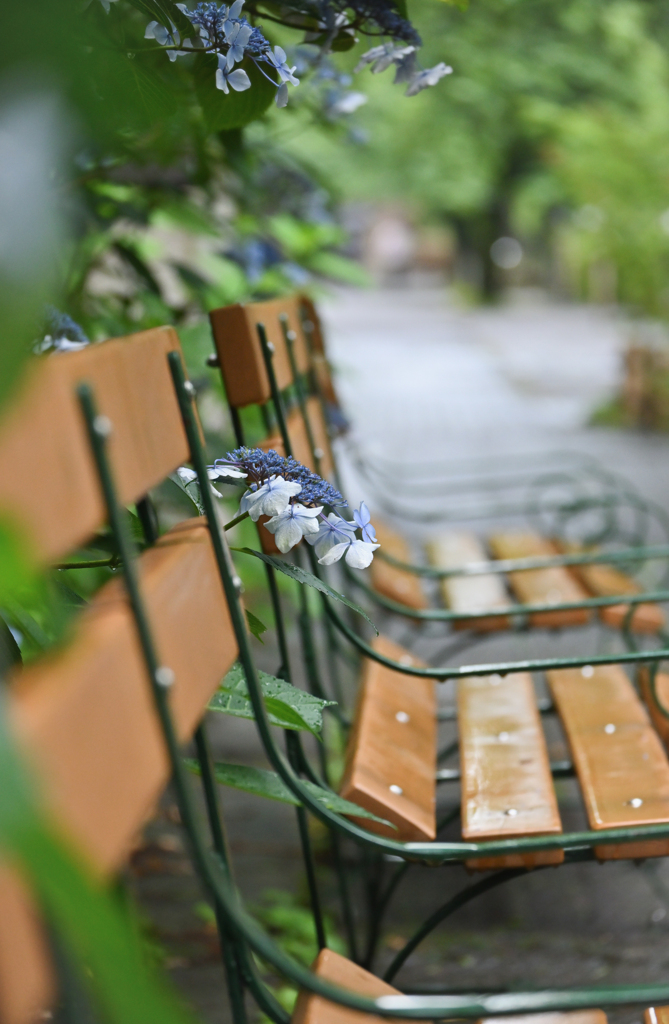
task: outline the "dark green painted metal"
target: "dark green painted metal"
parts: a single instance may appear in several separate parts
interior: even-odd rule
[[[505,675],[513,672],[528,671],[543,671],[562,668],[576,668],[588,665],[594,666],[610,664],[660,661],[669,658],[669,649],[662,649],[605,655],[594,655],[566,658],[525,659],[516,661],[476,664],[438,668],[419,668],[407,665],[384,656],[357,635],[355,631],[348,626],[331,605],[326,597],[322,595],[325,610],[339,630],[343,633],[358,650],[368,657],[402,674],[443,681],[471,676],[482,676],[496,674]]]
[[[664,590],[633,594],[585,598],[579,601],[565,602],[550,604],[519,604],[504,606],[473,612],[461,612],[448,609],[415,609],[394,601],[377,592],[360,578],[355,576],[349,571],[348,575],[356,585],[378,604],[390,611],[399,615],[421,621],[470,622],[474,625],[478,620],[506,616],[512,619],[522,619],[532,614],[565,610],[596,609],[622,604],[634,606],[638,604],[669,602],[669,590]]]
[[[300,986],[350,1008],[391,1017],[415,1018],[453,1016],[469,1018],[493,1014],[593,1006],[664,1002],[669,999],[669,985],[628,986],[581,991],[512,993],[483,996],[385,997],[379,1000],[369,1000],[321,980],[278,948],[243,909],[235,893],[226,866],[207,849],[200,832],[170,712],[166,689],[160,682],[160,666],[140,592],[133,559],[133,550],[118,503],[106,454],[104,434],[96,423],[95,410],[89,389],[81,389],[81,399],[111,525],[122,553],[128,594],[155,703],[173,769],[175,786],[183,821],[192,844],[195,863],[243,948],[246,942],[255,953]],[[192,457],[208,504],[207,513],[215,550],[220,549],[219,567],[258,724],[270,760],[307,807],[313,802],[274,745],[249,647],[234,571],[226,554],[226,546],[220,534],[209,489],[202,450],[183,383],[183,371],[178,353],[170,360],[192,446]],[[270,1014],[277,1024],[287,1024],[287,1013],[261,995],[262,1003],[271,1006]],[[643,829],[614,830],[614,841],[619,842],[630,833],[658,834],[657,826]],[[476,853],[505,852],[508,842],[475,845]],[[336,825],[338,817],[318,807],[311,808],[317,816]],[[429,852],[430,844],[407,844],[406,848],[419,855]],[[372,842],[378,849],[399,850],[400,843]],[[464,847],[475,844],[434,844],[443,854],[449,848]],[[607,840],[606,832],[596,834],[597,843]],[[346,831],[367,838],[358,828]],[[577,834],[561,838],[572,844]]]
[[[600,564],[632,563],[652,560],[669,559],[669,545],[655,545],[657,546],[629,548],[607,552],[596,552],[528,558],[493,560],[468,564],[458,568],[442,569],[403,562],[379,549],[379,553],[384,560],[398,568],[416,575],[435,579],[508,573],[555,567]]]
[[[385,981],[390,983],[411,954],[423,940],[431,932],[444,920],[461,907],[478,896],[525,873],[525,868],[502,870],[489,875],[458,893],[439,908],[424,922],[393,959],[383,975]]]

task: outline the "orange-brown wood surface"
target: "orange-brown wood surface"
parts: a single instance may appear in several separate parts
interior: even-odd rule
[[[666,748],[669,747],[669,718],[665,717],[657,706],[651,690],[648,668],[641,666],[638,672],[638,680],[641,694],[648,709],[654,727],[660,736]],[[669,711],[669,674],[658,672],[656,678],[656,690],[657,696],[662,705]]]
[[[87,380],[93,387],[99,411],[110,419],[113,427],[109,446],[122,503],[136,501],[188,458],[188,447],[167,362],[167,353],[180,347],[173,328],[160,328],[113,340],[78,351],[31,360],[24,384],[0,425],[0,512],[11,517],[24,532],[33,552],[41,560],[56,560],[87,540],[104,521],[102,500],[75,391],[76,384]]]
[[[502,607],[508,608],[511,603],[502,575],[491,574],[486,575],[451,577],[442,579],[440,585],[444,602],[448,608],[456,612],[471,613]],[[433,566],[442,569],[453,569],[471,563],[487,562],[489,559],[481,541],[475,534],[467,532],[449,532],[436,536],[428,546],[428,553]],[[479,632],[486,632],[509,628],[509,616],[493,616],[474,620],[453,620],[454,629],[472,629]]]
[[[372,583],[375,590],[396,602],[418,609],[427,608],[427,601],[423,588],[421,578],[412,573],[397,567],[379,557],[378,552],[370,568]],[[374,517],[374,522],[377,538],[381,546],[380,550],[405,563],[412,563],[411,551],[405,539],[393,529]]]
[[[384,995],[399,995],[399,991],[346,958],[328,949],[322,949],[311,967],[314,973],[322,979],[362,996],[374,999]],[[384,1018],[359,1012],[334,1003],[301,989],[292,1015],[291,1024],[382,1024]]]
[[[36,770],[47,805],[96,873],[108,873],[119,866],[170,775],[168,761],[122,580],[118,579],[105,586],[81,616],[71,645],[17,675],[11,686],[10,715],[16,732]],[[139,560],[141,585],[161,662],[176,673],[170,699],[179,738],[183,741],[191,735],[218,683],[237,656],[236,644],[207,528],[200,519],[175,527]],[[12,916],[5,913],[5,892],[0,917],[0,980],[11,973],[11,987],[0,992],[0,1008],[38,1004],[48,986],[41,943],[30,939],[22,953],[22,971],[14,973],[16,924]],[[12,1017],[0,1016],[4,1024],[27,1024],[18,1012]],[[24,916],[23,934],[30,936],[30,920]]]
[[[370,659],[365,662],[354,723],[347,750],[346,767],[341,789],[341,795],[397,826],[393,829],[364,819],[357,820],[360,825],[379,834],[406,841],[433,840],[436,832],[435,812],[436,726],[436,698],[434,681],[408,676],[388,668]],[[374,648],[383,655],[406,664],[421,668],[421,663],[400,646],[383,636],[373,642]]]
[[[662,1006],[660,1007],[652,1007],[645,1010],[644,1017],[644,1024],[669,1024],[669,1006]]]
[[[291,366],[279,316],[287,316],[289,328],[296,333],[295,356],[299,372],[305,372],[309,365],[308,351],[302,328],[298,302],[294,295],[265,302],[245,305],[237,304],[213,310],[210,317],[215,344],[229,402],[235,407],[265,403],[271,398],[271,391],[256,327],[261,322],[265,327],[267,338],[274,347],[273,363],[279,389],[285,389],[292,381]]]
[[[465,840],[474,841],[558,833],[562,831],[546,745],[531,676],[527,673],[515,673],[502,678],[498,675],[466,678],[460,681],[458,689],[458,716],[462,785],[462,835]],[[467,865],[483,871],[493,867],[533,866],[549,863],[560,863],[564,857],[562,850],[474,860]]]
[[[314,303],[308,296],[299,296],[301,308],[303,328],[309,350],[311,366],[316,379],[318,390],[322,398],[328,403],[336,407],[341,407],[333,380],[331,368],[328,361],[322,324]]]
[[[600,564],[572,566],[572,572],[593,596],[605,597],[639,593],[642,589],[635,580],[610,565]],[[663,609],[657,604],[636,604],[631,620],[631,629],[636,632],[653,634],[664,627],[666,619]],[[629,605],[621,604],[600,608],[599,613],[600,619],[612,628],[621,629],[629,612]]]
[[[607,1016],[602,1010],[594,1009],[590,1010],[583,1010],[563,1012],[552,1012],[506,1016],[503,1018],[504,1024],[607,1024]],[[501,1018],[485,1018],[478,1024],[499,1024]]]
[[[556,604],[582,601],[589,596],[585,590],[563,566],[550,568],[509,573],[509,582],[520,604]],[[537,534],[529,532],[499,532],[489,538],[490,547],[497,559],[505,559],[550,556],[555,554],[555,548],[551,542]],[[537,612],[530,616],[530,624],[535,627],[557,628],[588,623],[591,612],[587,609]]]
[[[659,737],[650,723],[648,713],[627,676],[619,665],[549,671],[547,675],[553,697],[568,739],[582,792],[590,827],[594,830],[638,824],[649,824],[669,821],[669,763]],[[596,848],[596,855],[601,859],[669,855],[669,839],[651,842],[601,846]]]
[[[331,479],[333,474],[333,460],[327,431],[320,402],[316,397],[309,397],[306,404],[307,418],[310,424],[315,451],[318,458],[320,475],[327,479]],[[286,424],[293,451],[293,457],[299,462],[316,472],[316,461],[312,454],[311,443],[300,408],[294,408],[288,416]],[[277,432],[259,443],[259,447],[266,451],[273,449],[283,455],[284,447],[281,435]]]

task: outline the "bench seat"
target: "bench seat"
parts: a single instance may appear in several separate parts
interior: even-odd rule
[[[353,727],[349,739],[341,795],[394,824],[394,828],[360,818],[358,823],[370,830],[397,840],[412,841],[429,841],[435,838],[437,708],[434,680],[407,676],[368,659],[364,666]],[[373,642],[374,649],[386,657],[419,667],[420,663],[404,649],[382,635]]]
[[[423,588],[421,578],[410,572],[401,569],[386,561],[381,557],[375,557],[370,568],[372,584],[376,591],[394,601],[416,609],[426,608],[428,603]],[[411,551],[408,544],[402,536],[390,527],[374,518],[374,522],[377,538],[381,546],[381,550],[401,562],[412,563]]]
[[[511,604],[502,575],[491,574],[486,575],[446,577],[440,581],[442,595],[445,605],[454,612],[471,613],[483,611],[497,607],[507,608]],[[485,562],[489,559],[481,541],[475,534],[466,532],[449,532],[437,536],[428,544],[428,552],[431,564],[440,569],[454,569],[467,564]],[[486,632],[507,629],[510,624],[509,616],[492,616],[473,620],[453,620],[453,629],[470,629],[480,632]]]
[[[547,672],[550,689],[570,746],[584,801],[590,827],[594,830],[665,822],[669,821],[669,762],[658,735],[651,725],[648,713],[626,674],[619,665],[577,668]],[[598,859],[603,860],[669,855],[669,840],[662,840],[606,845],[594,848]]]
[[[520,604],[555,604],[577,602],[587,599],[588,593],[565,567],[551,567],[542,569],[513,572],[508,574],[509,583]],[[490,536],[489,543],[496,559],[507,559],[552,556],[556,553],[552,543],[538,534],[530,532],[499,532]],[[586,624],[590,619],[590,609],[572,609],[534,613],[530,615],[530,625],[539,628],[559,628]]]

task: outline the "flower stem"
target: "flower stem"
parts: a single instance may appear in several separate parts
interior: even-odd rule
[[[249,512],[247,511],[230,520],[224,527],[225,532],[230,529],[249,516]]]

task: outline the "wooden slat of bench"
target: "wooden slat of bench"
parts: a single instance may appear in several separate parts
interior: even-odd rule
[[[640,593],[642,588],[633,578],[611,565],[599,564],[570,566],[570,571],[591,595],[602,597]],[[658,605],[649,603],[636,605],[631,620],[631,627],[634,632],[653,634],[664,627],[666,619],[663,609]],[[623,626],[629,610],[629,605],[620,604],[599,609],[599,618],[613,629],[619,629]],[[561,543],[555,543],[556,550],[570,552],[582,550],[579,546]]]
[[[407,676],[368,659],[364,666],[354,724],[349,740],[344,777],[340,791],[343,796],[396,825],[394,829],[363,819],[358,820],[360,826],[395,839],[410,841],[433,840],[436,834],[435,803],[436,738],[437,734],[435,685],[433,680]],[[418,667],[422,664],[400,646],[383,636],[372,642],[375,649],[387,657]]]
[[[506,1024],[607,1024],[607,1017],[603,1011],[596,1009],[560,1012],[548,1012],[544,1013],[506,1016],[502,1018],[485,1018],[478,1024],[498,1024],[502,1021]]]
[[[9,709],[14,728],[35,767],[47,805],[94,870],[105,875],[119,866],[170,775],[168,760],[121,579],[108,583],[81,617],[74,640],[67,649],[22,672],[12,683]],[[140,559],[142,589],[162,662],[176,673],[170,702],[181,741],[190,737],[218,683],[237,656],[237,648],[207,529],[199,519],[173,529]],[[13,971],[15,916],[5,914],[5,885],[0,920],[0,979],[10,977],[9,986],[0,988],[0,1020],[27,1024],[20,1007],[39,1005],[49,987],[42,944],[25,915],[21,972]],[[4,1017],[11,1006],[19,1008],[12,1017]]]
[[[56,560],[87,540],[104,521],[102,500],[75,391],[76,384],[84,380],[92,383],[100,412],[110,418],[114,427],[110,440],[110,451],[122,503],[136,501],[190,456],[167,361],[167,353],[180,347],[173,328],[159,328],[81,350],[34,360],[22,389],[0,425],[0,510],[14,519],[26,534],[33,551],[41,560]]]
[[[398,990],[351,961],[329,949],[322,949],[312,965],[312,970],[318,977],[363,996],[374,999],[384,995],[395,995],[400,994]],[[291,1019],[291,1024],[383,1024],[384,1018],[359,1012],[331,1002],[301,989]]]
[[[371,579],[374,589],[392,600],[416,609],[427,608],[427,601],[422,585],[421,578],[410,572],[400,569],[376,556],[370,568]],[[376,534],[382,550],[398,560],[408,563],[412,561],[410,548],[405,539],[393,529],[374,517]]]
[[[499,676],[471,677],[461,680],[458,689],[458,715],[462,786],[462,834],[465,841],[479,841],[533,835],[554,834],[562,831],[546,746],[531,675],[517,672],[503,678]],[[562,850],[526,854],[517,854],[467,862],[469,867],[484,870],[492,868],[561,863],[565,857]]]
[[[645,1010],[644,1017],[644,1024],[669,1024],[669,1006],[662,1006],[660,1007],[652,1007]]]
[[[323,453],[320,457],[320,474],[330,480],[333,475],[333,462],[327,429],[319,400],[313,396],[307,399],[306,407],[307,415],[311,428],[315,448]],[[294,408],[288,416],[286,424],[295,459],[315,472],[315,461],[312,455],[310,443],[303,417],[299,408]],[[278,432],[258,443],[260,447],[266,451],[273,449],[283,455],[284,447],[282,439]]]
[[[648,714],[626,674],[619,665],[548,671],[549,685],[567,737],[583,795],[590,827],[594,830],[669,821],[669,763],[659,737],[650,723]],[[596,855],[601,860],[669,855],[669,839],[596,847]]]
[[[510,601],[501,575],[490,574],[477,576],[444,578],[440,583],[444,602],[450,610],[468,613],[509,606]],[[436,537],[428,544],[428,552],[432,565],[442,569],[452,569],[463,565],[488,561],[488,556],[480,540],[475,534],[466,532],[449,532]],[[453,621],[454,629],[473,629],[479,632],[485,632],[506,629],[509,625],[509,616],[492,616],[486,619]]]
[[[509,573],[509,582],[518,600],[523,604],[555,604],[581,601],[589,596],[584,589],[564,567],[550,568]],[[551,542],[534,533],[502,532],[490,536],[490,546],[496,558],[503,559],[550,556],[555,554],[555,549]],[[591,612],[587,609],[574,609],[531,614],[529,623],[535,627],[557,628],[588,623]]]
[[[318,977],[363,996],[375,999],[385,995],[398,995],[399,991],[374,975],[329,949],[323,949],[312,965],[312,970]],[[300,990],[290,1024],[381,1024],[383,1018],[358,1012],[330,1002],[318,996]],[[515,1024],[607,1024],[606,1015],[600,1010],[577,1011],[507,1016],[503,1018],[485,1018],[477,1024],[500,1024],[501,1020]],[[650,1020],[645,1024],[669,1024],[669,1020]]]
[[[308,352],[302,329],[297,297],[290,296],[261,303],[243,305],[237,304],[213,310],[210,314],[211,326],[228,399],[232,406],[237,408],[252,404],[263,404],[271,398],[271,392],[257,331],[257,323],[264,323],[268,340],[274,345],[273,363],[279,389],[285,389],[292,381],[291,367],[279,317],[282,313],[287,317],[289,326],[296,334],[295,355],[299,372],[306,372],[309,366]]]
[[[312,371],[316,379],[318,390],[326,402],[339,409],[340,405],[327,355],[321,321],[313,301],[309,297],[301,295],[299,299],[302,315],[311,327],[308,336],[306,332],[307,324],[304,325],[306,339]]]

